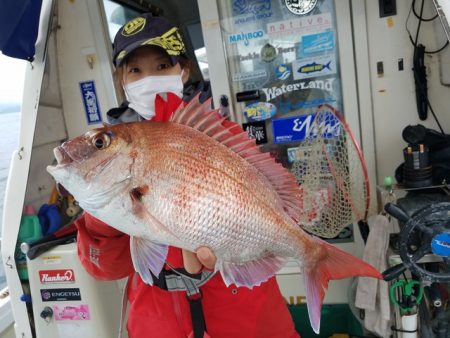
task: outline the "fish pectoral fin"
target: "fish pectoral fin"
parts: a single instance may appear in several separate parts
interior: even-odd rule
[[[243,263],[233,263],[220,260],[216,263],[216,270],[220,270],[223,280],[227,286],[234,284],[237,286],[243,286],[251,288],[254,286],[258,286],[273,276],[284,266],[286,259],[273,255],[256,260]]]
[[[130,197],[132,201],[132,209],[134,214],[140,218],[143,218],[145,214],[145,210],[142,202],[143,196],[147,194],[149,190],[149,188],[146,184],[145,186],[141,186],[132,188],[129,193]]]
[[[140,275],[143,281],[147,284],[153,285],[153,279],[151,272],[156,276],[159,275],[165,263],[168,251],[168,246],[163,244],[156,243],[142,238],[131,236],[130,239],[130,247],[132,260],[134,268]]]

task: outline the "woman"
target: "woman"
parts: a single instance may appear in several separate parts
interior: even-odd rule
[[[114,229],[85,212],[77,222],[78,231],[78,252],[82,263],[90,274],[99,279],[112,280],[130,276],[127,287],[127,294],[130,306],[127,328],[130,338],[139,337],[210,337],[214,338],[237,337],[249,338],[254,337],[298,337],[291,318],[274,277],[260,286],[251,289],[225,285],[220,275],[211,273],[215,263],[215,255],[207,248],[200,248],[194,253],[170,247],[166,267],[159,276],[154,276],[155,286],[146,285],[134,271],[130,255],[129,236]],[[183,86],[189,78],[189,62],[185,55],[184,43],[177,29],[164,19],[145,14],[130,21],[121,28],[115,37],[113,56],[117,76],[129,104],[107,112],[110,123],[119,123],[143,120],[168,121],[172,113],[182,101]]]

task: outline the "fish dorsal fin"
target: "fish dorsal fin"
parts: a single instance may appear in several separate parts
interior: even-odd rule
[[[276,190],[281,200],[282,207],[295,222],[298,223],[302,212],[302,197],[301,190],[294,176],[268,153],[262,153],[254,139],[249,138],[248,133],[241,128],[239,124],[232,122],[225,118],[221,117],[218,110],[212,110],[211,98],[201,103],[197,94],[185,107],[180,106],[171,117],[170,122],[176,123],[188,126],[204,133],[231,149],[258,169],[268,180]]]

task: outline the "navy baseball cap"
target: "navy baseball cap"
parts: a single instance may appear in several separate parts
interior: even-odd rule
[[[120,66],[123,61],[131,52],[140,47],[145,46],[156,46],[162,48],[169,56],[174,66],[178,61],[178,56],[186,54],[185,46],[178,28],[174,26],[167,20],[161,17],[154,17],[150,12],[139,16],[131,20],[121,27],[115,37],[113,44],[113,60],[115,67]]]

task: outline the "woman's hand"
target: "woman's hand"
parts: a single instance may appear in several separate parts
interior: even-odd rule
[[[216,262],[216,258],[214,254],[210,248],[206,247],[199,247],[196,253],[190,251],[182,250],[184,265],[185,268],[188,273],[194,274],[198,273],[202,270],[203,266],[208,269],[213,270]]]

